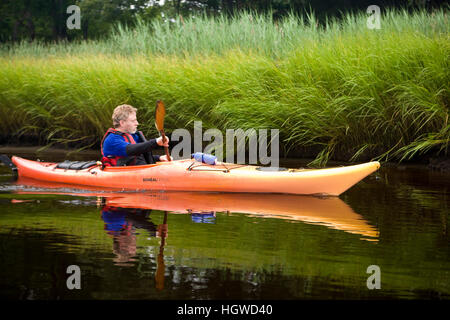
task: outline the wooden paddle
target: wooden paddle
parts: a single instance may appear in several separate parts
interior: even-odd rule
[[[166,140],[166,138],[164,130],[164,122],[165,112],[166,114],[164,103],[160,100],[158,100],[156,104],[155,115],[155,125],[157,129],[160,133],[163,139],[163,144]],[[169,162],[170,161],[171,161],[170,155],[169,154],[168,147],[164,147],[166,156]]]

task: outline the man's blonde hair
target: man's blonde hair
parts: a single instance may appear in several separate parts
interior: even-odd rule
[[[114,129],[120,126],[120,121],[123,120],[127,120],[130,114],[138,112],[137,111],[137,109],[130,105],[125,104],[117,106],[114,110],[112,117]]]

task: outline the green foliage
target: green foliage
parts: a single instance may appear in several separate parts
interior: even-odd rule
[[[202,120],[204,128],[215,127],[221,129],[278,128],[285,154],[289,155],[303,148],[321,148],[314,164],[323,165],[330,159],[360,160],[374,157],[381,160],[406,159],[428,152],[447,154],[450,135],[448,119],[450,71],[447,15],[442,10],[431,14],[421,11],[413,13],[391,11],[382,17],[382,30],[369,30],[366,26],[366,15],[348,15],[344,21],[330,19],[325,27],[316,25],[314,14],[307,20],[292,15],[274,24],[271,15],[242,14],[232,19],[225,16],[179,19],[173,22],[137,20],[135,29],[120,25],[107,40],[47,46],[37,43],[20,45],[4,51],[0,63],[0,94],[1,136],[7,137],[14,133],[39,138],[41,143],[70,143],[82,147],[97,145],[110,122],[111,110],[119,104],[128,103],[139,108],[140,123],[148,136],[156,134],[152,120],[154,101],[163,99],[168,107],[166,128],[191,128],[194,120]]]
[[[81,39],[90,40],[107,37],[112,27],[118,23],[133,26],[135,17],[139,17],[148,23],[158,20],[171,21],[178,18],[204,15],[234,17],[242,12],[251,11],[260,14],[270,14],[275,21],[279,20],[293,13],[306,18],[313,12],[319,19],[321,24],[331,17],[345,17],[346,13],[366,10],[374,2],[370,0],[349,1],[345,0],[251,0],[167,0],[163,1],[155,0],[77,0],[73,1],[65,0],[3,0],[0,4],[0,43],[38,40],[47,42],[56,41],[72,41]],[[384,10],[405,8],[410,9],[419,8],[429,10],[435,8],[449,8],[444,0],[406,0],[400,1],[384,0],[377,4]],[[69,30],[66,26],[66,21],[69,16],[66,9],[71,5],[78,5],[81,10],[81,30]]]
[[[147,18],[154,17],[146,10],[146,0],[112,0],[108,1],[98,0],[77,0],[76,3],[80,8],[81,16],[81,26],[84,39],[94,39],[104,37],[108,35],[115,24],[132,25],[135,19],[135,16],[141,13]]]
[[[52,41],[88,39],[95,39],[107,36],[115,23],[132,24],[137,14],[141,14],[148,19],[155,17],[149,14],[150,9],[146,6],[147,0],[111,0],[107,1],[99,0],[78,0],[74,1],[66,0],[13,0],[4,0],[0,5],[0,42],[17,42],[33,40],[38,40],[47,42]],[[69,30],[65,24],[70,15],[67,12],[67,8],[71,5],[76,5],[80,7],[81,17],[81,30]],[[156,5],[154,9],[159,8]]]

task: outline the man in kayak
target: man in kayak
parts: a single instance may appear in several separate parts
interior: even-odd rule
[[[104,166],[115,166],[138,165],[152,164],[158,161],[168,161],[166,154],[161,156],[152,154],[152,149],[159,147],[169,146],[169,139],[167,136],[164,142],[162,137],[150,140],[146,140],[141,131],[137,131],[138,122],[136,116],[137,109],[126,104],[115,107],[112,117],[114,128],[108,129],[101,142],[102,162]]]

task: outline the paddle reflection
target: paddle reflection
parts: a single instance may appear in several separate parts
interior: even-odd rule
[[[165,241],[167,237],[168,228],[167,221],[167,210],[164,215],[164,219],[159,232],[160,232],[161,241],[160,248],[157,260],[157,269],[155,274],[155,278],[156,288],[161,291],[164,287],[165,272],[164,255],[163,256]]]

